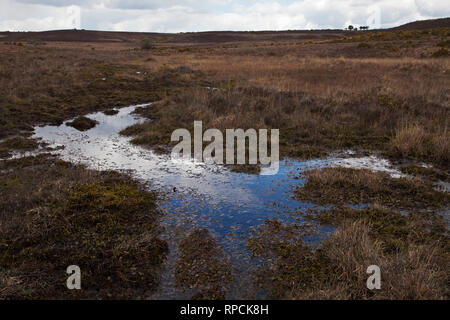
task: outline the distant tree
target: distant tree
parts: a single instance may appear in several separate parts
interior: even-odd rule
[[[354,26],[353,25],[349,25],[348,28],[348,30],[352,31],[354,28]]]
[[[360,26],[360,30],[368,30],[369,28],[369,26]]]

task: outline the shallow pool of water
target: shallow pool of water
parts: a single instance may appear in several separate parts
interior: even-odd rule
[[[275,218],[287,222],[294,222],[301,218],[297,211],[304,211],[314,205],[292,199],[292,188],[305,181],[298,178],[299,173],[308,169],[326,166],[341,166],[385,171],[393,175],[402,175],[399,171],[391,167],[388,161],[375,157],[365,157],[355,158],[350,155],[325,159],[305,161],[285,160],[280,161],[279,172],[275,175],[255,175],[232,172],[223,167],[184,160],[172,161],[169,156],[157,154],[151,150],[130,144],[128,137],[124,137],[118,134],[122,129],[144,120],[131,113],[140,105],[120,108],[118,114],[109,116],[100,112],[86,115],[100,124],[84,133],[66,125],[36,127],[34,137],[48,144],[61,159],[75,163],[81,163],[92,169],[128,171],[133,177],[149,183],[150,188],[165,193],[160,204],[165,213],[163,224],[165,228],[164,236],[169,242],[171,250],[159,291],[153,298],[184,298],[183,294],[174,289],[173,267],[176,257],[176,244],[180,237],[194,227],[203,227],[208,229],[220,242],[225,250],[230,256],[243,281],[249,278],[253,265],[245,245],[251,229],[255,228],[267,219]],[[230,298],[239,298],[246,295],[238,289],[246,287],[237,283]],[[328,229],[323,229],[323,234],[327,233]]]

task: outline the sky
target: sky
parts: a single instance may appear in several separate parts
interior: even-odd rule
[[[355,26],[367,25],[373,28],[386,28],[413,21],[450,16],[450,7],[449,0],[296,0],[260,1],[252,0],[211,0],[205,1],[185,0],[36,0],[0,0],[0,31],[37,31],[75,28],[93,30],[153,32],[174,32],[221,31],[228,30],[237,31],[276,30],[344,28],[351,24]]]

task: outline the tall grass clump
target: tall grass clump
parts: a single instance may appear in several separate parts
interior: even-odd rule
[[[397,129],[395,134],[390,143],[390,152],[394,155],[404,158],[411,158],[427,160],[443,164],[450,162],[450,139],[448,130],[446,129],[435,132],[431,132],[418,124],[408,124]]]

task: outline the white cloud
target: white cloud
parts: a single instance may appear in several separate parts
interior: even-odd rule
[[[0,7],[0,29],[19,30],[40,30],[64,28],[68,23],[65,11],[67,6],[77,4],[81,7],[81,27],[88,29],[169,32],[219,30],[269,30],[327,28],[342,28],[348,24],[361,25],[366,24],[371,13],[366,10],[372,6],[380,9],[381,27],[388,27],[416,20],[449,16],[450,10],[447,0],[392,0],[304,0],[300,1],[278,0],[255,1],[251,0],[211,0],[207,1],[187,0],[151,0],[147,1],[129,0],[97,0],[89,1],[61,0],[2,0]]]
[[[420,12],[425,15],[434,16],[450,16],[450,5],[448,1],[439,1],[419,0],[415,0],[415,2],[418,8],[419,12]]]
[[[36,3],[29,3],[25,4],[11,0],[3,0],[0,3],[0,30],[21,31],[34,31],[56,29],[70,29],[75,27],[78,28],[81,26],[81,11],[80,7],[70,5],[62,7],[49,6]]]

